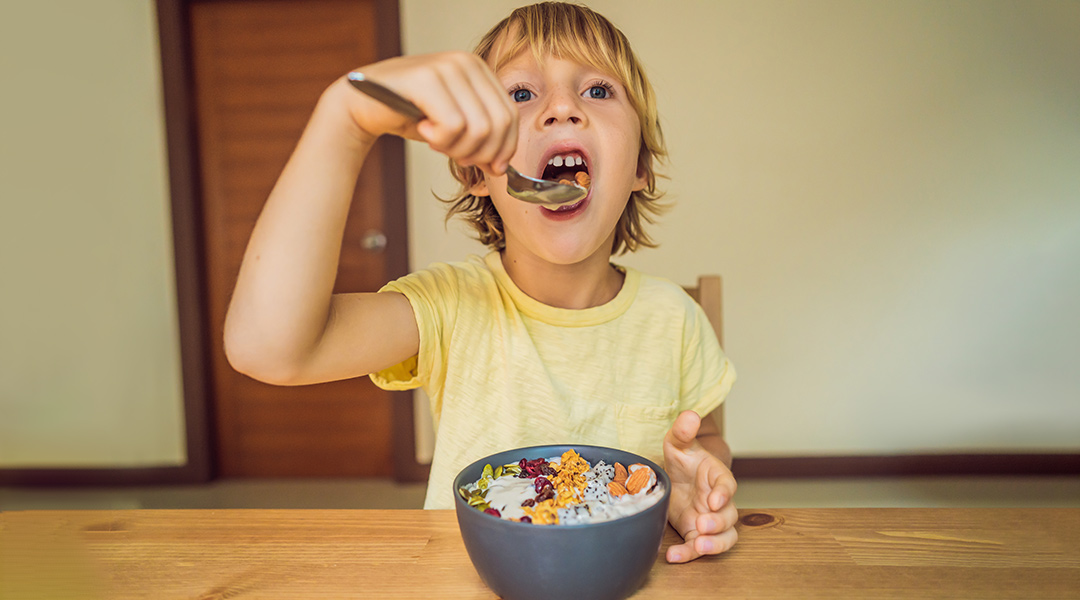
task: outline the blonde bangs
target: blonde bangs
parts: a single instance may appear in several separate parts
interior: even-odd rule
[[[628,42],[618,31],[603,25],[594,13],[570,9],[571,5],[545,3],[519,8],[506,19],[502,27],[495,27],[488,49],[483,42],[476,53],[491,63],[496,73],[527,46],[540,65],[549,56],[585,64],[611,75],[625,85],[632,81],[633,75],[629,66],[633,61]],[[496,56],[490,55],[497,50],[494,46],[500,35],[505,35]]]

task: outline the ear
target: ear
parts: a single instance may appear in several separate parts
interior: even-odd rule
[[[636,192],[645,189],[648,181],[648,177],[644,162],[639,159],[638,166],[633,184],[632,191]]]
[[[469,194],[480,197],[485,196],[491,196],[488,187],[486,175],[481,171],[481,178],[477,184],[468,189]]]

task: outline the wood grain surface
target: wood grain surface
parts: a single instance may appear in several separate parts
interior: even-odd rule
[[[493,598],[468,560],[453,511],[389,510],[140,510],[132,511],[33,511],[0,513],[0,598],[216,599],[377,598]],[[662,551],[680,538],[670,527],[648,581],[633,598],[1080,598],[1080,509],[787,509],[740,511],[740,541],[731,552],[682,565],[665,564]]]

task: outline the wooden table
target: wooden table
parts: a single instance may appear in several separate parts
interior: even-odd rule
[[[36,511],[0,513],[0,598],[160,599],[441,598],[493,598],[470,564],[452,511],[382,510],[138,510],[130,511]],[[740,541],[731,552],[684,565],[665,564],[662,552],[646,584],[633,598],[978,598],[1080,598],[1080,509],[786,509],[740,511]],[[680,538],[669,528],[663,548]]]

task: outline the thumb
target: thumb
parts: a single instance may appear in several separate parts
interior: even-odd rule
[[[689,449],[695,443],[701,420],[700,416],[692,410],[687,410],[680,413],[667,433],[665,437],[665,444],[672,446],[676,450],[684,451]]]

